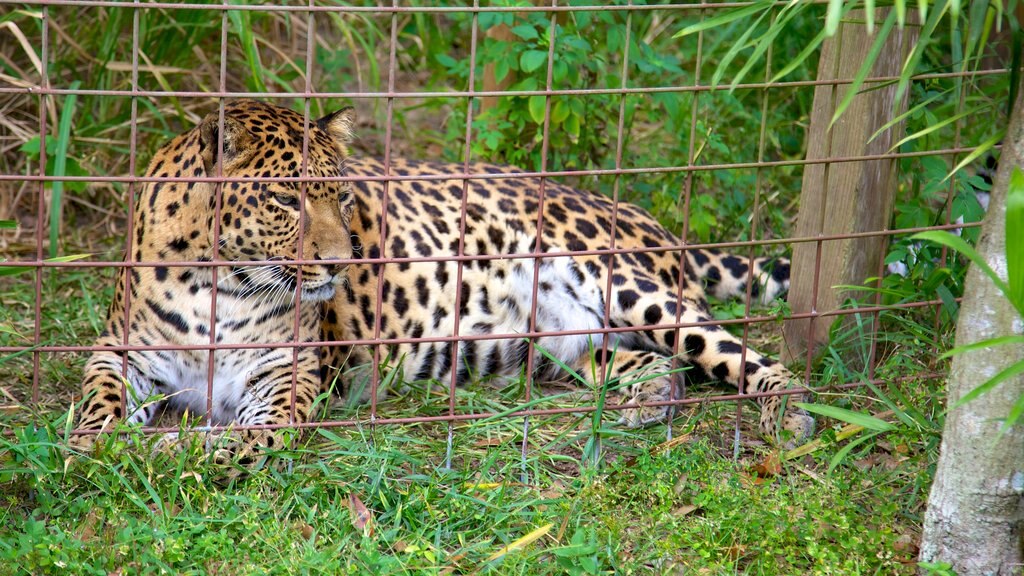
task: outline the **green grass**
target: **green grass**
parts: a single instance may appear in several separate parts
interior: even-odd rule
[[[630,433],[592,420],[589,416],[532,418],[525,459],[521,454],[523,420],[506,418],[454,425],[451,468],[446,468],[448,428],[443,424],[314,429],[268,467],[234,479],[235,469],[210,463],[199,440],[178,454],[150,453],[147,440],[134,432],[108,439],[99,457],[72,453],[64,443],[67,412],[78,389],[83,355],[42,355],[42,402],[30,406],[31,355],[0,362],[0,382],[20,402],[0,414],[0,428],[14,431],[0,440],[0,574],[75,573],[263,574],[268,573],[417,573],[571,574],[668,572],[706,574],[910,574],[925,497],[938,444],[940,394],[934,381],[817,399],[874,414],[886,409],[886,399],[914,417],[911,424],[890,415],[895,430],[860,444],[834,463],[838,451],[862,436],[837,441],[839,423],[821,419],[818,451],[764,470],[777,453],[757,438],[755,410],[744,409],[739,460],[733,460],[734,405],[719,403],[684,409],[673,425],[674,443],[665,445],[665,425]],[[93,271],[61,270],[44,278],[43,342],[87,342],[96,334],[97,310],[109,299],[110,279]],[[446,414],[449,401],[445,387],[413,386],[379,404],[379,414],[390,417]],[[522,404],[522,382],[476,384],[456,392],[458,411],[503,411]],[[11,322],[19,334],[31,334],[32,275],[12,277],[0,292],[7,311],[0,322]],[[892,318],[881,370],[902,376],[922,368],[898,351],[916,337]],[[835,353],[816,363],[816,378],[842,383],[859,374],[838,358],[853,353],[858,338],[837,333]],[[544,536],[491,561],[503,548],[547,526]],[[586,400],[564,394],[537,407],[567,406]],[[331,418],[365,418],[365,406],[330,413]],[[353,502],[363,503],[372,531],[353,515]],[[591,439],[601,436],[601,460],[595,464]],[[918,327],[920,320],[908,316],[903,323]]]
[[[652,455],[652,449],[614,456],[600,472],[580,472],[573,456],[548,453],[533,440],[526,459],[519,458],[519,437],[469,425],[455,427],[455,461],[444,469],[444,426],[314,431],[298,450],[281,456],[288,466],[260,470],[243,479],[228,480],[223,469],[207,462],[200,446],[172,455],[149,456],[138,446],[114,441],[101,459],[77,457],[71,461],[52,428],[20,429],[16,438],[0,441],[2,496],[0,551],[4,574],[36,574],[60,569],[77,575],[109,572],[197,574],[323,573],[382,574],[426,573],[567,574],[672,572],[710,574],[799,574],[912,573],[910,548],[900,543],[914,538],[925,482],[907,490],[906,481],[921,471],[895,448],[878,463],[860,463],[826,475],[812,458],[786,466],[780,475],[757,479],[746,464],[736,464],[705,438],[694,438]],[[549,525],[549,531],[536,542],[488,560],[524,536]]]
[[[92,573],[251,574],[281,573],[708,574],[911,574],[925,498],[937,454],[943,397],[940,381],[919,380],[818,395],[816,402],[886,418],[895,429],[875,436],[842,432],[842,423],[820,418],[816,450],[761,478],[753,473],[775,454],[757,437],[754,410],[744,408],[738,455],[734,460],[734,405],[712,404],[682,410],[671,435],[686,441],[659,450],[667,434],[664,425],[630,434],[587,416],[532,418],[525,459],[521,418],[456,424],[450,450],[446,424],[319,429],[308,434],[274,466],[232,481],[228,469],[210,463],[198,445],[174,455],[148,453],[145,438],[113,439],[99,459],[71,453],[64,445],[65,418],[79,391],[84,354],[41,354],[39,402],[32,403],[32,352],[0,358],[0,574]],[[812,89],[779,88],[764,94],[758,90],[625,96],[624,166],[684,165],[689,154],[691,121],[695,119],[696,164],[802,159]],[[44,225],[50,254],[91,253],[96,260],[120,258],[128,187],[103,181],[105,176],[129,174],[130,98],[86,95],[48,98],[47,174],[94,175],[99,181],[51,187]],[[947,305],[935,310],[882,313],[877,334],[869,315],[833,326],[831,346],[812,364],[812,381],[822,386],[864,380],[869,340],[878,341],[876,377],[887,381],[944,368],[933,358],[948,345],[964,267],[937,262],[926,248],[906,278],[885,277],[882,303],[945,297]],[[760,235],[785,237],[793,216],[803,168],[696,171],[689,214],[680,210],[687,174],[645,174],[619,178],[621,196],[641,204],[674,231],[689,218],[690,240],[747,240],[755,186],[761,184]],[[82,77],[84,88],[130,90],[132,12],[120,8],[50,7],[49,79],[56,88]],[[139,14],[140,88],[210,92],[219,86],[220,19],[203,10],[143,10]],[[228,27],[228,90],[300,91],[305,88],[305,14],[231,12]],[[389,15],[318,15],[312,83],[320,91],[385,90],[391,22]],[[397,15],[398,91],[466,89],[470,16]],[[554,69],[557,88],[618,87],[626,18],[623,12],[593,12],[559,19],[556,50],[566,67]],[[40,322],[42,344],[87,344],[97,335],[112,293],[112,270],[44,270]],[[550,169],[613,168],[620,97],[613,95],[553,98]],[[630,86],[692,85],[697,52],[695,39],[672,39],[698,12],[637,12],[630,19]],[[967,178],[942,185],[952,158],[903,158],[895,227],[907,228],[940,222],[950,201],[952,217],[980,218]],[[395,100],[393,151],[415,157],[463,159],[466,103],[462,98]],[[508,97],[474,122],[474,158],[536,166],[541,146],[538,99]],[[534,52],[546,52],[547,14],[480,16],[480,53],[502,60],[528,88],[541,87],[547,77]],[[701,83],[708,85],[722,62],[731,59],[723,84],[744,68],[751,83],[781,69],[822,26],[812,14],[778,39],[770,68],[735,50],[750,21],[737,21],[704,37]],[[925,133],[903,151],[945,148],[954,140],[955,125],[927,130],[957,113],[959,80],[935,79],[911,85],[907,133]],[[155,148],[217,107],[212,98],[138,98],[138,175]],[[40,154],[37,96],[5,95],[4,129],[23,142],[0,153],[2,174],[35,174]],[[33,273],[0,277],[0,345],[31,346],[36,321]],[[20,235],[3,228],[5,259],[35,258],[32,224],[39,198],[31,192],[0,196],[0,221],[21,220]],[[521,404],[524,384],[475,385],[456,393],[459,411],[507,411]],[[380,404],[382,416],[447,414],[447,388],[413,388]],[[360,152],[380,155],[386,115],[381,102],[360,101]],[[1010,88],[1006,76],[966,80],[969,100],[1000,103]],[[1,15],[37,49],[41,43],[39,9],[31,7]],[[0,72],[33,83],[37,80],[30,55],[14,44]],[[921,68],[939,72],[954,69],[947,40],[927,45]],[[981,142],[1000,117],[961,125],[961,145]],[[502,19],[519,32],[511,44],[484,37],[484,31]],[[759,347],[779,351],[778,325],[754,328]],[[608,193],[616,179],[596,176],[573,184]],[[813,79],[813,53],[785,80]],[[550,408],[587,401],[567,394],[537,405]],[[365,504],[373,532],[353,517],[354,502]],[[911,243],[897,237],[890,258],[906,259]],[[542,532],[537,540],[492,560],[506,546]],[[720,318],[744,314],[734,302],[717,309]],[[365,407],[330,414],[331,418],[365,417]],[[314,116],[342,103],[313,100]]]

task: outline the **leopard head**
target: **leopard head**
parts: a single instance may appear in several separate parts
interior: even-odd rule
[[[207,176],[246,180],[219,183],[220,212],[218,257],[241,264],[232,267],[232,276],[253,289],[295,289],[301,272],[301,300],[318,301],[331,298],[347,267],[337,261],[353,257],[353,251],[349,227],[354,206],[352,188],[349,182],[319,180],[304,182],[278,180],[282,178],[333,178],[342,176],[354,125],[354,111],[349,107],[307,123],[302,115],[288,109],[257,101],[243,100],[226,105],[222,119],[219,112],[208,115],[198,127],[200,155]],[[317,262],[305,265],[245,266],[242,262],[255,260],[312,260]]]

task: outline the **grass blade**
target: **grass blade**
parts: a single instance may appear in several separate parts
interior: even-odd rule
[[[828,472],[831,473],[848,455],[854,448],[877,436],[880,433],[875,433],[869,434],[848,443],[833,456],[829,463]]]
[[[70,129],[77,99],[77,95],[71,94],[65,97],[58,128],[57,145],[52,175],[58,179],[66,174],[67,154],[70,143]],[[57,257],[58,245],[58,239],[62,217],[62,201],[64,181],[57,179],[53,181],[50,203],[49,244],[49,255],[51,259]],[[81,82],[75,79],[69,86],[69,90],[74,91],[80,86]]]
[[[555,524],[549,523],[534,530],[499,550],[487,558],[484,562],[491,562],[500,558],[506,555],[510,552],[524,548],[535,541],[539,539],[548,533]]]
[[[895,427],[890,423],[870,415],[856,412],[842,408],[827,405],[804,403],[795,403],[795,405],[810,412],[845,422],[852,424],[861,426],[867,429],[883,432],[893,430]]]
[[[18,274],[30,271],[36,268],[35,266],[5,266],[0,268],[0,277]],[[44,262],[68,262],[83,259],[92,255],[90,254],[77,254],[73,255],[67,255],[44,260]]]

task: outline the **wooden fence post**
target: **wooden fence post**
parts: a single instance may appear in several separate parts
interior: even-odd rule
[[[798,238],[886,230],[891,222],[896,186],[896,160],[880,160],[809,164],[804,167],[799,211],[794,233]],[[892,84],[881,88],[865,84],[838,121],[829,129],[834,110],[850,88],[849,84],[821,84],[816,87],[808,132],[807,160],[886,154],[902,133],[902,123],[893,126],[869,142],[873,134],[893,117],[893,111],[906,110],[906,97],[894,108],[896,85]],[[885,237],[870,237],[823,241],[819,258],[817,241],[794,245],[789,301],[793,313],[826,312],[839,308],[847,294],[835,287],[842,285],[861,285],[865,279],[877,275],[879,259],[888,242]],[[876,35],[867,33],[862,9],[849,13],[834,37],[826,40],[822,45],[817,80],[852,79],[866,58]],[[813,353],[826,342],[833,317],[786,320],[784,360],[791,361],[802,356],[809,348]],[[904,29],[893,28],[869,76],[898,76],[906,56],[918,36],[917,26],[911,23],[908,12],[908,24]],[[888,8],[876,10],[876,22],[884,22]],[[813,293],[816,277],[818,289]]]

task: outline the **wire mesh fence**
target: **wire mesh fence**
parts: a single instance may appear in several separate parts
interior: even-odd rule
[[[673,40],[677,30],[751,4],[576,5],[350,6],[333,3],[257,5],[52,0],[3,4],[8,17],[0,101],[5,109],[1,214],[18,225],[3,231],[3,271],[10,312],[0,332],[0,368],[10,404],[62,410],[80,399],[84,358],[98,352],[122,358],[118,416],[132,411],[132,353],[198,357],[195,413],[216,414],[223,358],[279,353],[290,367],[288,417],[275,422],[198,421],[204,430],[376,426],[429,422],[446,424],[450,450],[458,422],[512,420],[522,427],[521,452],[528,452],[531,419],[556,415],[594,415],[614,423],[624,411],[730,402],[737,437],[743,424],[742,401],[935,377],[943,373],[934,358],[958,295],[925,282],[898,294],[885,277],[915,278],[891,265],[958,266],[943,252],[936,263],[907,237],[932,228],[972,233],[979,218],[968,176],[943,177],[988,135],[961,117],[967,99],[995,99],[1009,75],[996,54],[970,67],[938,67],[915,75],[905,108],[890,107],[872,130],[925,126],[925,135],[882,152],[810,154],[806,140],[817,88],[841,95],[856,79],[816,74],[814,59],[780,80],[775,74],[797,58],[798,45],[780,38],[765,54],[745,54],[760,80],[736,63],[729,44],[747,42],[741,28],[711,29]],[[294,255],[221,258],[231,221],[223,221],[230,190],[269,186],[296,191],[297,222],[309,221],[313,190],[336,189],[380,196],[379,221],[364,224],[349,253],[332,262],[349,270],[333,298],[341,314],[366,321],[366,332],[303,337],[303,305],[288,307],[281,320],[290,330],[243,341],[217,337],[254,310],[223,312],[223,283],[243,266],[251,270],[294,270],[286,302],[303,303],[305,275],[325,261],[309,251],[308,225],[295,226]],[[690,286],[710,280],[691,278],[694,254],[734,254],[743,269],[802,245],[812,247],[814,266],[791,271],[810,279],[810,307],[752,306],[766,286],[753,272],[743,275],[724,314],[656,313],[637,323],[616,318],[612,308],[638,270],[654,273],[652,258],[677,262],[654,287],[682,303]],[[604,398],[617,385],[608,369],[623,342],[666,332],[663,375],[685,367],[687,335],[723,332],[738,340],[738,391],[714,394],[670,386],[668,398]],[[897,209],[876,229],[849,231],[826,223],[819,234],[798,235],[793,227],[804,170],[891,161]],[[302,152],[288,171],[231,177],[222,161],[237,100],[259,99],[295,110],[303,129],[291,144]],[[176,185],[212,187],[210,255],[191,259],[138,257],[153,228],[136,229],[153,205],[140,204],[140,192]],[[742,372],[755,348],[779,359],[782,321],[806,320],[806,331],[822,330],[820,320],[851,349],[866,350],[861,367],[841,375],[821,368],[814,345],[790,354],[800,385],[771,391],[748,386]],[[189,343],[139,339],[132,318],[134,283],[207,269],[212,278],[208,300],[175,293],[156,316],[173,324],[173,313],[208,302],[208,327]],[[365,402],[316,416],[296,413],[303,354],[321,349],[365,350],[369,362],[345,368],[328,382],[345,382],[354,368],[367,378]],[[841,289],[817,281],[831,242],[877,238],[882,244],[857,305],[821,308],[817,295]],[[313,128],[322,114],[352,101],[359,117],[349,167],[376,157],[380,170],[327,173],[315,168]],[[582,267],[593,260],[606,267],[596,278],[600,305],[595,323],[579,323],[572,301],[559,302],[560,322],[545,318],[546,264]],[[530,279],[523,326],[470,327],[465,300],[512,281],[494,274],[519,264]],[[212,114],[217,158],[210,173],[144,171],[157,148]],[[880,364],[908,352],[883,334],[882,314],[933,314],[933,331],[915,363]],[[438,288],[451,308],[434,328],[410,325],[399,310],[436,301],[431,293],[414,298],[414,277],[398,274],[413,265],[452,278]],[[592,392],[568,401],[543,386],[542,371],[554,364],[565,378],[576,358],[558,357],[559,342],[587,341],[594,383],[579,375],[574,387]],[[497,201],[506,191],[520,203],[525,189],[534,203],[532,230],[503,229],[482,246],[471,228],[509,212]],[[445,400],[424,413],[394,410],[384,391],[425,379]],[[501,404],[462,403],[459,388],[491,372],[504,377],[517,392]],[[422,249],[394,205],[421,215],[423,223],[450,229],[454,241]],[[112,341],[92,345],[117,282],[123,331]],[[482,347],[519,349],[521,363],[474,375]],[[565,184],[602,195],[611,211],[608,219],[579,203],[566,213]],[[411,191],[452,188],[451,212],[426,212]],[[372,299],[345,302],[344,289],[357,271],[370,271]],[[581,220],[606,238],[606,244],[547,233]],[[104,21],[95,55],[66,23]],[[627,232],[638,219],[637,204],[658,219],[660,232]],[[870,75],[862,81],[864,95],[896,83],[899,74]],[[433,351],[448,367],[414,375],[412,367]],[[56,278],[70,269],[98,276],[69,284]],[[148,432],[177,432],[180,426],[146,421]],[[74,322],[53,311],[70,303],[79,309]],[[404,157],[444,159],[445,165],[406,163]],[[941,105],[953,121],[940,124],[931,110]],[[74,434],[94,435],[98,428],[75,425]],[[818,27],[824,6],[803,24]],[[45,411],[11,421],[27,425]],[[499,171],[482,162],[520,165]],[[780,18],[786,2],[765,12]]]

